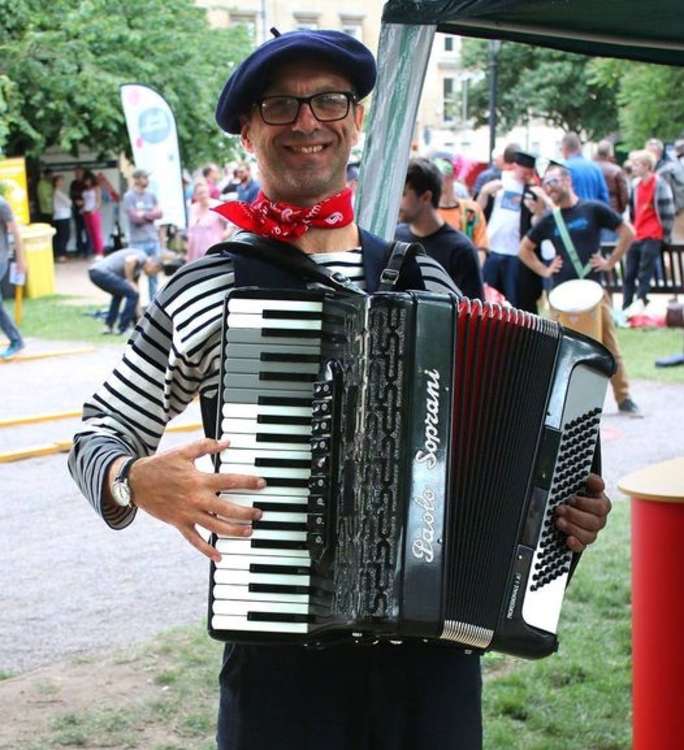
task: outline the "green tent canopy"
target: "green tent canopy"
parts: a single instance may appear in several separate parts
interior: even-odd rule
[[[384,5],[378,55],[378,79],[366,135],[357,200],[357,220],[361,226],[389,239],[393,237],[420,97],[435,33],[439,32],[484,38],[503,39],[601,57],[613,57],[684,66],[684,0],[390,0]]]
[[[439,32],[478,37],[504,39],[596,56],[626,58],[675,65],[684,65],[684,6],[680,0],[389,0],[383,10],[383,23],[435,25]]]

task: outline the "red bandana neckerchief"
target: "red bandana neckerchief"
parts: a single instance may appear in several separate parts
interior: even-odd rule
[[[263,236],[279,240],[298,238],[311,228],[335,229],[349,225],[353,221],[352,194],[350,187],[310,207],[302,207],[282,202],[272,202],[261,191],[252,203],[231,200],[212,209],[239,227]]]

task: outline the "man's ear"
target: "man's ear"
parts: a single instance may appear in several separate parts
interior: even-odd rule
[[[254,147],[250,137],[250,119],[242,115],[240,118],[241,125],[241,129],[240,133],[241,141],[242,146],[250,153],[254,153]]]
[[[356,131],[353,140],[353,145],[355,145],[358,141],[360,133],[362,128],[365,115],[365,110],[363,104],[356,104],[353,110],[353,118],[355,126]]]

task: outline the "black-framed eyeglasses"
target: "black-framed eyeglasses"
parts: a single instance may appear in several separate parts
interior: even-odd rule
[[[256,102],[262,119],[266,124],[275,125],[285,125],[294,123],[297,119],[302,105],[307,104],[315,118],[320,122],[332,122],[344,119],[349,112],[351,104],[357,102],[357,96],[352,92],[329,91],[320,93],[307,97],[301,97],[286,95],[277,95],[264,97]]]

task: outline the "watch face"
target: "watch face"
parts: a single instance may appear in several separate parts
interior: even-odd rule
[[[112,489],[112,496],[116,503],[125,507],[130,504],[130,490],[126,482],[114,482]]]

